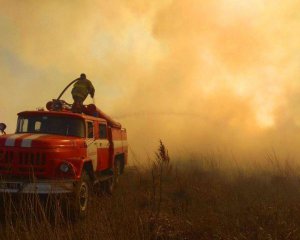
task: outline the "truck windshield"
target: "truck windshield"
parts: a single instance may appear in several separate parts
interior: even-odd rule
[[[68,117],[46,116],[21,116],[18,118],[17,129],[17,133],[38,133],[53,134],[67,136],[71,136],[84,137],[85,128],[84,121],[80,119],[72,118]]]

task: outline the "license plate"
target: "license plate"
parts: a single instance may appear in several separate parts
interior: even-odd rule
[[[18,190],[22,189],[23,185],[22,183],[18,182],[0,182],[0,189],[7,189]]]

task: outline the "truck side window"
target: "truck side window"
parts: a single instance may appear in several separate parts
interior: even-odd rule
[[[28,119],[20,118],[18,121],[18,132],[28,132]]]
[[[99,124],[99,138],[102,139],[106,139],[107,137],[107,131],[106,124]]]
[[[94,138],[93,126],[93,122],[87,122],[87,137],[90,138]]]
[[[41,122],[40,121],[36,121],[34,126],[34,130],[37,132],[39,132],[41,129]]]

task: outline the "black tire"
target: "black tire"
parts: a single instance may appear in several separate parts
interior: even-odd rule
[[[112,176],[111,178],[110,178],[104,182],[101,184],[103,184],[103,188],[105,192],[106,193],[110,195],[112,195],[115,186],[114,179]]]
[[[120,160],[116,159],[114,165],[114,183],[117,184],[118,184],[119,180],[119,177],[122,173],[122,165]]]
[[[75,189],[75,190],[71,207],[71,211],[72,217],[75,220],[82,219],[86,217],[89,204],[89,202],[91,195],[92,188],[91,187],[91,182],[88,173],[84,170],[83,170],[80,181],[76,184]]]
[[[0,224],[5,222],[5,209],[4,202],[5,204],[4,198],[4,194],[1,193],[0,196]]]

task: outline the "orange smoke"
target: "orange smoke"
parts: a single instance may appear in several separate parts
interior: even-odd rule
[[[255,0],[250,3],[232,0],[212,1],[187,0],[143,1],[91,1],[71,2],[52,1],[17,3],[13,1],[3,1],[0,13],[0,28],[4,36],[0,39],[1,77],[1,85],[4,90],[0,97],[1,106],[0,111],[1,120],[6,121],[10,130],[14,130],[16,112],[43,106],[48,100],[56,97],[66,84],[77,77],[81,72],[85,72],[96,88],[96,99],[100,108],[114,117],[127,127],[132,149],[142,155],[146,152],[150,153],[157,144],[158,139],[163,139],[172,151],[208,151],[218,149],[225,149],[247,156],[249,152],[260,154],[273,147],[286,154],[298,155],[297,134],[300,123],[298,119],[300,115],[298,98],[300,87],[298,83],[299,71],[300,18],[296,11],[300,6],[299,2],[294,0],[280,1]],[[65,100],[71,101],[69,92]]]

